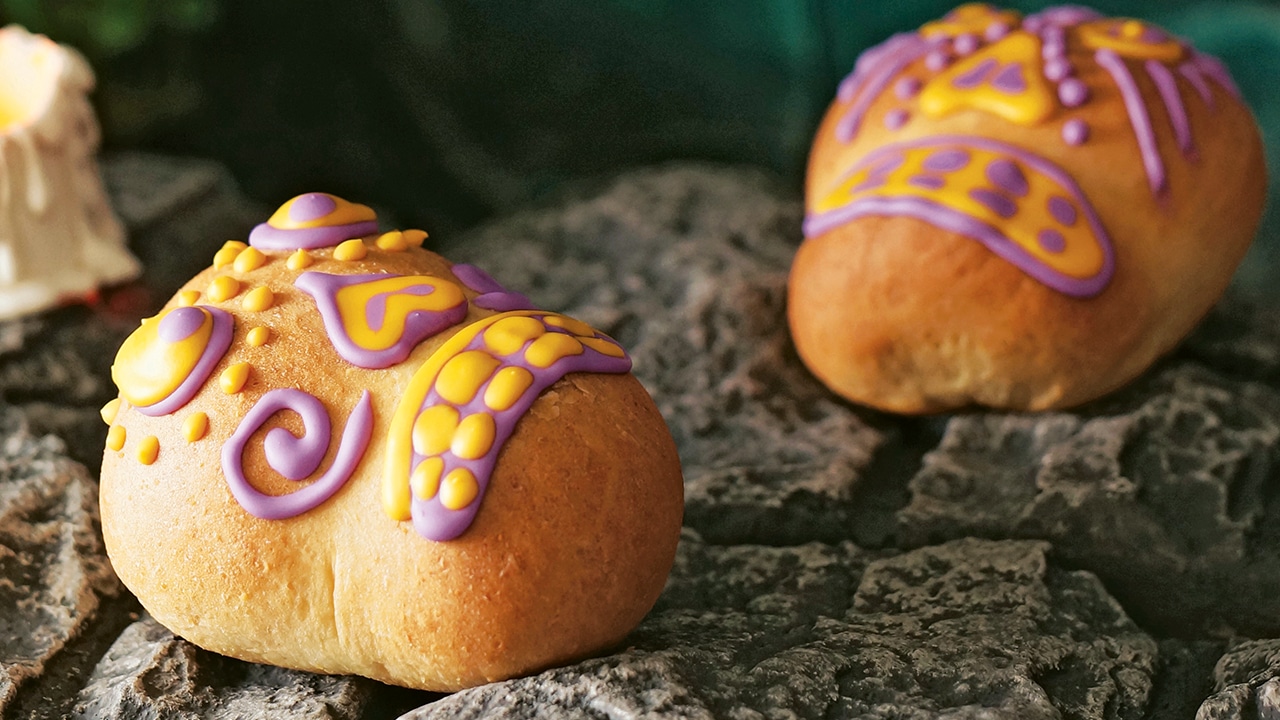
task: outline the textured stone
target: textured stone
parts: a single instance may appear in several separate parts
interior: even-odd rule
[[[1090,573],[1061,571],[1047,562],[1045,543],[964,540],[895,556],[865,551],[847,543],[836,546],[813,543],[789,548],[707,546],[691,533],[684,537],[673,575],[659,605],[618,654],[535,676],[460,692],[411,714],[409,718],[464,717],[698,717],[1025,718],[1140,718],[1150,689],[1157,647],[1126,616]]]
[[[1218,662],[1213,671],[1216,692],[1205,701],[1195,716],[1197,720],[1275,720],[1280,717],[1280,640],[1266,640],[1242,642],[1231,648]]]

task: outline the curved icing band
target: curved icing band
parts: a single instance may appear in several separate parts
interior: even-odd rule
[[[533,304],[526,295],[507,290],[483,269],[473,265],[460,263],[452,266],[451,270],[457,279],[470,289],[480,294],[472,300],[476,306],[501,312],[525,309],[533,309]]]
[[[377,233],[376,213],[367,206],[351,203],[336,196],[323,193],[308,193],[293,198],[280,207],[267,222],[257,225],[249,235],[249,245],[261,249],[278,250],[315,249],[337,245],[346,240]]]
[[[808,238],[863,216],[908,216],[975,239],[1040,282],[1067,295],[1085,298],[1101,293],[1114,273],[1114,254],[1110,239],[1085,196],[1065,172],[1042,157],[1003,143],[978,137],[942,136],[886,146],[862,159],[834,189],[819,200],[803,228]]]
[[[458,537],[469,527],[479,508],[500,451],[520,419],[543,390],[570,372],[626,373],[632,362],[612,339],[571,318],[549,312],[524,310],[497,314],[471,324],[452,337],[425,362],[412,379],[395,412],[388,437],[388,449],[382,489],[383,510],[396,521],[413,519],[416,532],[429,539],[443,541]]]
[[[165,415],[180,409],[194,397],[228,349],[232,339],[234,321],[224,310],[208,306],[188,306],[173,308],[143,322],[123,343],[112,366],[112,378],[124,398],[140,412],[149,416]]]
[[[372,434],[373,418],[370,392],[366,390],[348,419],[337,452],[329,469],[313,482],[300,490],[281,496],[266,495],[253,488],[243,472],[243,455],[249,439],[272,415],[283,410],[292,410],[302,416],[305,432],[301,439],[282,428],[273,428],[263,442],[268,465],[292,481],[304,478],[317,469],[330,443],[330,419],[322,403],[312,395],[295,389],[276,389],[265,394],[249,412],[223,447],[221,458],[223,471],[231,493],[246,511],[260,519],[273,520],[290,518],[315,508],[327,500],[345,484],[362,458]]]
[[[315,299],[327,332],[337,352],[349,362],[367,369],[385,368],[403,361],[419,343],[463,319],[467,313],[465,296],[456,284],[436,277],[381,274],[335,275],[318,272],[303,272],[293,284]]]

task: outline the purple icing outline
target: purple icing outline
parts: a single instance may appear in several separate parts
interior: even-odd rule
[[[1179,71],[1188,81],[1198,93],[1203,101],[1211,110],[1215,108],[1215,103],[1212,89],[1205,78],[1194,64],[1190,62],[1185,62],[1177,67]]]
[[[278,250],[317,249],[335,246],[349,239],[358,238],[374,234],[378,231],[377,220],[369,220],[348,224],[295,229],[286,229],[274,227],[268,223],[262,223],[254,227],[249,236],[249,244],[256,248],[267,250]]]
[[[1078,203],[1103,253],[1103,265],[1096,274],[1088,278],[1075,278],[1060,273],[1041,263],[996,228],[973,217],[926,199],[913,197],[867,197],[821,214],[807,216],[803,225],[804,237],[812,238],[860,217],[901,215],[915,218],[976,240],[1038,281],[1069,296],[1081,298],[1093,297],[1104,290],[1114,273],[1115,259],[1111,241],[1086,196],[1067,173],[1049,161],[1020,148],[985,138],[960,136],[936,136],[886,146],[865,157],[853,170],[862,168],[876,161],[880,155],[945,145],[956,145],[1005,154],[1018,160],[1054,181]]]
[[[482,268],[466,263],[452,265],[451,270],[457,279],[470,289],[480,294],[472,300],[472,304],[482,308],[503,312],[518,310],[535,309],[530,299],[523,294],[507,290]]]
[[[400,337],[390,347],[380,350],[371,350],[358,346],[347,333],[336,298],[338,291],[359,284],[403,277],[416,277],[397,274],[370,274],[338,275],[314,271],[302,272],[293,285],[312,297],[320,314],[328,336],[335,349],[344,360],[364,369],[380,369],[389,367],[405,360],[420,343],[462,320],[467,314],[467,303],[464,298],[460,303],[446,310],[412,310],[407,314]],[[425,279],[444,283],[449,281],[439,278],[420,276]]]
[[[865,68],[866,79],[854,78],[860,85],[855,102],[838,121],[835,130],[837,140],[848,143],[856,136],[866,113],[870,106],[890,84],[895,77],[910,64],[929,52],[934,47],[918,35],[905,33],[893,36],[875,49],[874,59]],[[855,68],[855,76],[863,73]]]
[[[270,391],[262,396],[244,418],[223,447],[221,456],[223,472],[232,495],[248,513],[263,520],[279,520],[294,517],[318,507],[343,487],[360,462],[371,438],[373,427],[373,412],[370,392],[366,389],[348,419],[337,452],[328,470],[308,486],[291,493],[279,496],[266,495],[253,488],[243,472],[243,453],[249,439],[272,415],[283,410],[292,410],[303,417],[304,427],[313,427],[316,415],[323,414],[328,421],[328,415],[322,403],[311,394],[296,389],[284,388]]]
[[[480,459],[466,460],[458,458],[449,450],[434,456],[444,460],[442,478],[454,469],[465,468],[475,476],[479,489],[476,498],[462,510],[449,510],[441,504],[439,492],[429,500],[423,500],[411,493],[411,514],[415,530],[424,538],[436,541],[448,541],[460,536],[469,528],[479,510],[502,447],[513,433],[518,422],[546,388],[572,372],[590,372],[620,374],[630,371],[632,364],[629,356],[611,357],[584,345],[582,354],[563,357],[545,369],[533,367],[524,362],[524,351],[533,340],[527,342],[515,353],[499,356],[487,349],[483,332],[479,332],[460,352],[485,349],[503,362],[480,388],[470,402],[459,405],[447,402],[438,395],[434,385],[418,409],[417,415],[432,406],[443,404],[456,408],[462,419],[479,411],[491,415],[495,422],[495,436],[489,451]],[[483,398],[488,385],[501,369],[510,366],[522,367],[533,375],[533,383],[509,409],[499,412],[490,411],[484,404]],[[558,314],[550,312],[531,315],[544,323],[548,332],[570,334],[567,330],[547,324],[544,319]],[[410,473],[426,457],[411,448]],[[594,337],[617,344],[610,338],[597,331]],[[409,478],[401,478],[401,482],[408,482]]]
[[[134,406],[139,412],[152,417],[167,415],[179,409],[192,400],[230,347],[233,334],[234,321],[231,315],[216,307],[201,305],[194,307],[208,312],[212,320],[212,329],[207,343],[198,361],[184,380],[168,396],[148,406]],[[171,313],[181,308],[175,308]]]
[[[1193,50],[1191,62],[1202,75],[1208,77],[1228,91],[1236,100],[1242,101],[1242,94],[1226,67],[1221,60],[1212,55]]]
[[[1124,61],[1118,54],[1111,50],[1106,48],[1095,51],[1095,61],[1111,75],[1121,95],[1138,144],[1152,193],[1158,196],[1166,186],[1166,177],[1162,158],[1157,145],[1151,120],[1139,87]]]
[[[1171,70],[1161,62],[1153,59],[1145,63],[1146,72],[1158,90],[1170,119],[1177,143],[1185,156],[1191,156],[1195,154],[1194,142],[1185,106],[1182,101],[1176,79]]]

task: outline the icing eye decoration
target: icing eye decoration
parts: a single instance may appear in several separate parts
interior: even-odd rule
[[[233,320],[229,314],[217,308],[206,306],[174,307],[155,317],[146,319],[123,343],[112,366],[112,377],[124,399],[144,414],[151,416],[166,415],[179,409],[194,397],[228,349],[232,339]]]
[[[941,20],[928,23],[920,27],[920,34],[927,38],[941,35],[946,36],[956,36],[966,34],[985,34],[993,25],[1002,25],[1006,28],[1016,27],[1020,19],[1019,13],[1012,11],[1001,11],[986,3],[970,3],[955,8]]]
[[[543,390],[570,372],[627,373],[632,363],[618,343],[577,320],[550,312],[522,310],[490,316],[467,326],[438,349],[414,375],[394,414],[388,438],[386,469],[383,476],[383,508],[391,518],[401,521],[412,519],[418,534],[438,542],[456,538],[468,528],[477,513],[501,449],[519,420]]]
[[[1057,98],[1041,71],[1042,41],[1038,36],[1020,31],[1008,35],[999,41],[961,61],[931,80],[919,94],[920,108],[927,115],[938,117],[963,109],[977,109],[995,114],[1015,123],[1030,125],[1040,122],[1049,117],[1057,107]]]
[[[338,354],[352,364],[369,369],[385,368],[403,361],[420,342],[463,320],[467,311],[466,300],[460,288],[452,282],[431,276],[385,274],[335,275],[312,271],[302,273],[294,285],[314,298],[328,334]]]
[[[526,295],[507,290],[486,272],[477,266],[459,263],[452,266],[451,270],[457,279],[470,289],[481,294],[472,300],[476,306],[501,312],[524,309],[533,309],[533,304]]]
[[[1080,39],[1086,47],[1095,50],[1109,49],[1124,58],[1177,62],[1183,58],[1187,50],[1182,43],[1161,29],[1138,20],[1118,18],[1099,20],[1081,25],[1078,30]]]
[[[821,198],[805,222],[805,236],[813,237],[856,218],[867,216],[909,216],[972,238],[1044,284],[1073,297],[1092,297],[1103,290],[1114,272],[1114,255],[1110,239],[1090,204],[1071,178],[1060,168],[1045,159],[1015,147],[984,138],[942,136],[888,146],[862,160],[834,189]]]
[[[329,416],[320,400],[300,390],[285,388],[273,390],[263,395],[245,417],[223,447],[221,458],[224,476],[233,495],[246,511],[261,519],[274,520],[290,518],[315,508],[327,500],[346,483],[362,458],[372,434],[373,414],[369,390],[365,390],[347,421],[335,456],[329,468],[319,477],[301,489],[281,496],[266,495],[253,488],[244,472],[244,453],[250,439],[274,414],[285,410],[296,412],[303,420],[304,435],[298,438],[282,427],[270,429],[264,437],[264,451],[268,466],[291,481],[301,481],[316,472],[331,443],[331,424]]]
[[[347,201],[336,196],[324,193],[308,193],[293,198],[280,207],[267,222],[257,225],[249,235],[249,245],[264,250],[289,250],[322,248],[335,246],[346,240],[372,234],[377,232],[376,214],[369,207]]]

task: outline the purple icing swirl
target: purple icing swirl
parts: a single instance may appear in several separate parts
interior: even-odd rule
[[[317,249],[335,246],[349,239],[362,237],[376,233],[378,229],[376,219],[348,224],[297,229],[284,229],[275,227],[267,223],[258,224],[249,235],[249,245],[264,250],[278,250]]]
[[[204,305],[174,309],[166,316],[157,331],[163,341],[175,342],[188,337],[198,329],[199,325],[187,331],[194,316],[190,311],[201,313],[200,324],[203,325],[203,314],[208,313],[212,321],[211,333],[205,348],[193,369],[172,393],[163,399],[147,406],[135,406],[138,411],[149,416],[160,416],[169,414],[181,408],[193,399],[230,346],[232,339],[234,322],[231,316],[219,308]],[[165,325],[172,315],[179,315],[177,322]],[[177,341],[169,338],[186,332]]]
[[[297,438],[281,427],[270,430],[264,442],[264,449],[269,466],[291,480],[300,480],[318,469],[330,442],[330,419],[322,403],[312,395],[296,389],[276,389],[265,394],[244,418],[222,450],[222,467],[231,493],[245,510],[256,517],[267,520],[287,519],[315,508],[333,496],[349,479],[362,458],[372,434],[373,414],[370,392],[365,390],[347,422],[337,452],[329,469],[309,485],[286,495],[271,496],[254,489],[243,472],[243,455],[250,437],[275,413],[287,410],[297,412],[302,418],[305,430],[304,438]]]

